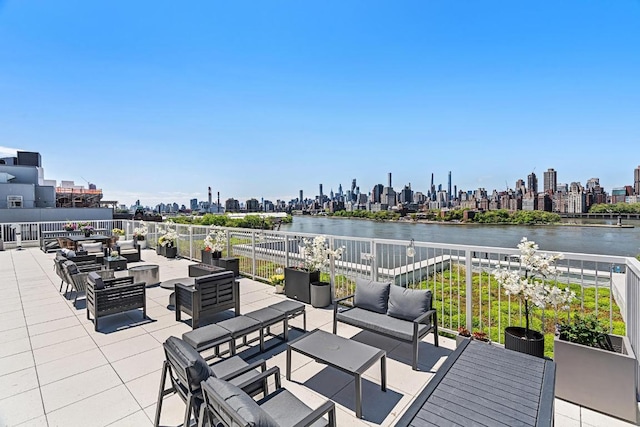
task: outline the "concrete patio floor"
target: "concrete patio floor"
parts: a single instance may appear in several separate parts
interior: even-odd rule
[[[60,281],[53,268],[53,254],[46,254],[36,248],[22,250],[0,251],[0,419],[0,426],[151,426],[154,418],[163,357],[162,342],[169,336],[180,336],[191,329],[187,323],[175,321],[175,313],[167,308],[170,291],[156,286],[147,289],[147,319],[143,319],[139,310],[110,317],[100,321],[100,331],[95,332],[92,321],[87,321],[83,295],[77,308],[59,292]],[[239,348],[239,354],[247,360],[266,359],[268,367],[279,366],[282,376],[282,384],[313,408],[328,398],[336,403],[338,425],[393,425],[428,382],[455,346],[455,341],[440,336],[441,348],[433,347],[433,336],[428,336],[421,345],[418,372],[411,370],[410,345],[340,324],[338,334],[387,350],[387,393],[380,390],[380,371],[377,364],[365,373],[363,384],[363,419],[356,419],[354,412],[354,386],[352,377],[296,353],[292,357],[292,382],[285,379],[285,345],[273,338],[266,343],[274,347],[262,355],[254,346]],[[555,426],[626,426],[632,425],[557,399]],[[283,296],[274,294],[272,286],[244,278],[240,281],[242,314],[282,301]],[[160,264],[160,280],[167,280],[187,276],[189,260],[158,257],[153,250],[143,250],[143,263]],[[185,406],[180,398],[174,395],[164,400],[161,422],[165,427],[181,425]],[[307,306],[307,328],[331,331],[332,311]],[[302,326],[301,317],[292,321],[293,326]],[[301,331],[293,330],[290,337],[300,336]],[[217,320],[229,317],[230,313],[221,315]]]

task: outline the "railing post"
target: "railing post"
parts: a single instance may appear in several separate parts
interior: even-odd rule
[[[256,234],[255,230],[253,231],[252,232],[252,270],[251,275],[252,273],[252,279],[255,280],[256,276]]]
[[[289,236],[287,235],[285,235],[285,263],[284,267],[288,267],[289,265]]]
[[[335,258],[332,253],[330,260],[330,290],[331,300],[333,304],[333,302],[335,298]],[[336,249],[334,245],[334,240],[333,236],[329,236],[329,246],[333,252]]]
[[[371,241],[371,280],[374,281],[378,281],[378,275],[377,254],[377,247],[376,242],[373,238]]]
[[[189,251],[190,249],[189,256],[190,260],[192,260],[194,259],[193,252],[193,225],[189,225]]]
[[[466,323],[465,321],[467,330],[472,331],[472,326],[473,322],[472,315],[472,301],[473,297],[472,280],[472,252],[468,248],[465,252],[465,266],[466,272],[465,277],[466,299],[465,313]]]

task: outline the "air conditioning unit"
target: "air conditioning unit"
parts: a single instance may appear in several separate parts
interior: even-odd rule
[[[12,195],[8,195],[10,196],[7,196],[7,207],[10,208],[22,208],[23,206],[23,196]]]

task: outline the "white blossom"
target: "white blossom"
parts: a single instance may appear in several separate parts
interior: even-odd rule
[[[205,237],[204,242],[204,246],[206,250],[207,247],[210,251],[217,252],[222,252],[226,245],[226,232],[221,229],[212,229],[209,234]]]
[[[329,249],[329,246],[324,236],[316,236],[315,238],[311,239],[304,238],[302,247],[304,268],[310,271],[316,271],[329,266],[332,258],[339,259],[344,251],[344,247],[340,247],[333,250]]]

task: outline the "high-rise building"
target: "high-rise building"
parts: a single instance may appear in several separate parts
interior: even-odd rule
[[[352,181],[351,190],[351,199],[352,201],[356,201],[356,180],[355,177]]]
[[[392,188],[392,174],[390,171],[388,174],[388,187],[391,188]]]
[[[450,170],[448,173],[448,183],[447,196],[448,200],[451,200],[452,198],[452,175]]]
[[[533,171],[532,173],[528,175],[527,180],[527,190],[532,193],[534,194],[538,193],[538,181],[537,177]]]
[[[195,199],[190,199],[190,208],[193,212],[194,211],[198,209],[198,202],[197,198],[193,198]]]
[[[378,184],[373,187],[373,188],[371,192],[371,202],[374,203],[381,203],[381,198],[384,188],[383,184]]]
[[[640,166],[638,166],[634,171],[634,191],[635,195],[640,195]]]
[[[302,204],[304,199],[303,198],[303,190],[300,190],[299,193],[299,203]]]
[[[319,203],[322,204],[323,202],[324,197],[323,192],[323,184],[319,184]]]
[[[543,175],[544,191],[545,193],[552,192],[557,192],[557,172],[553,168],[549,168]]]

